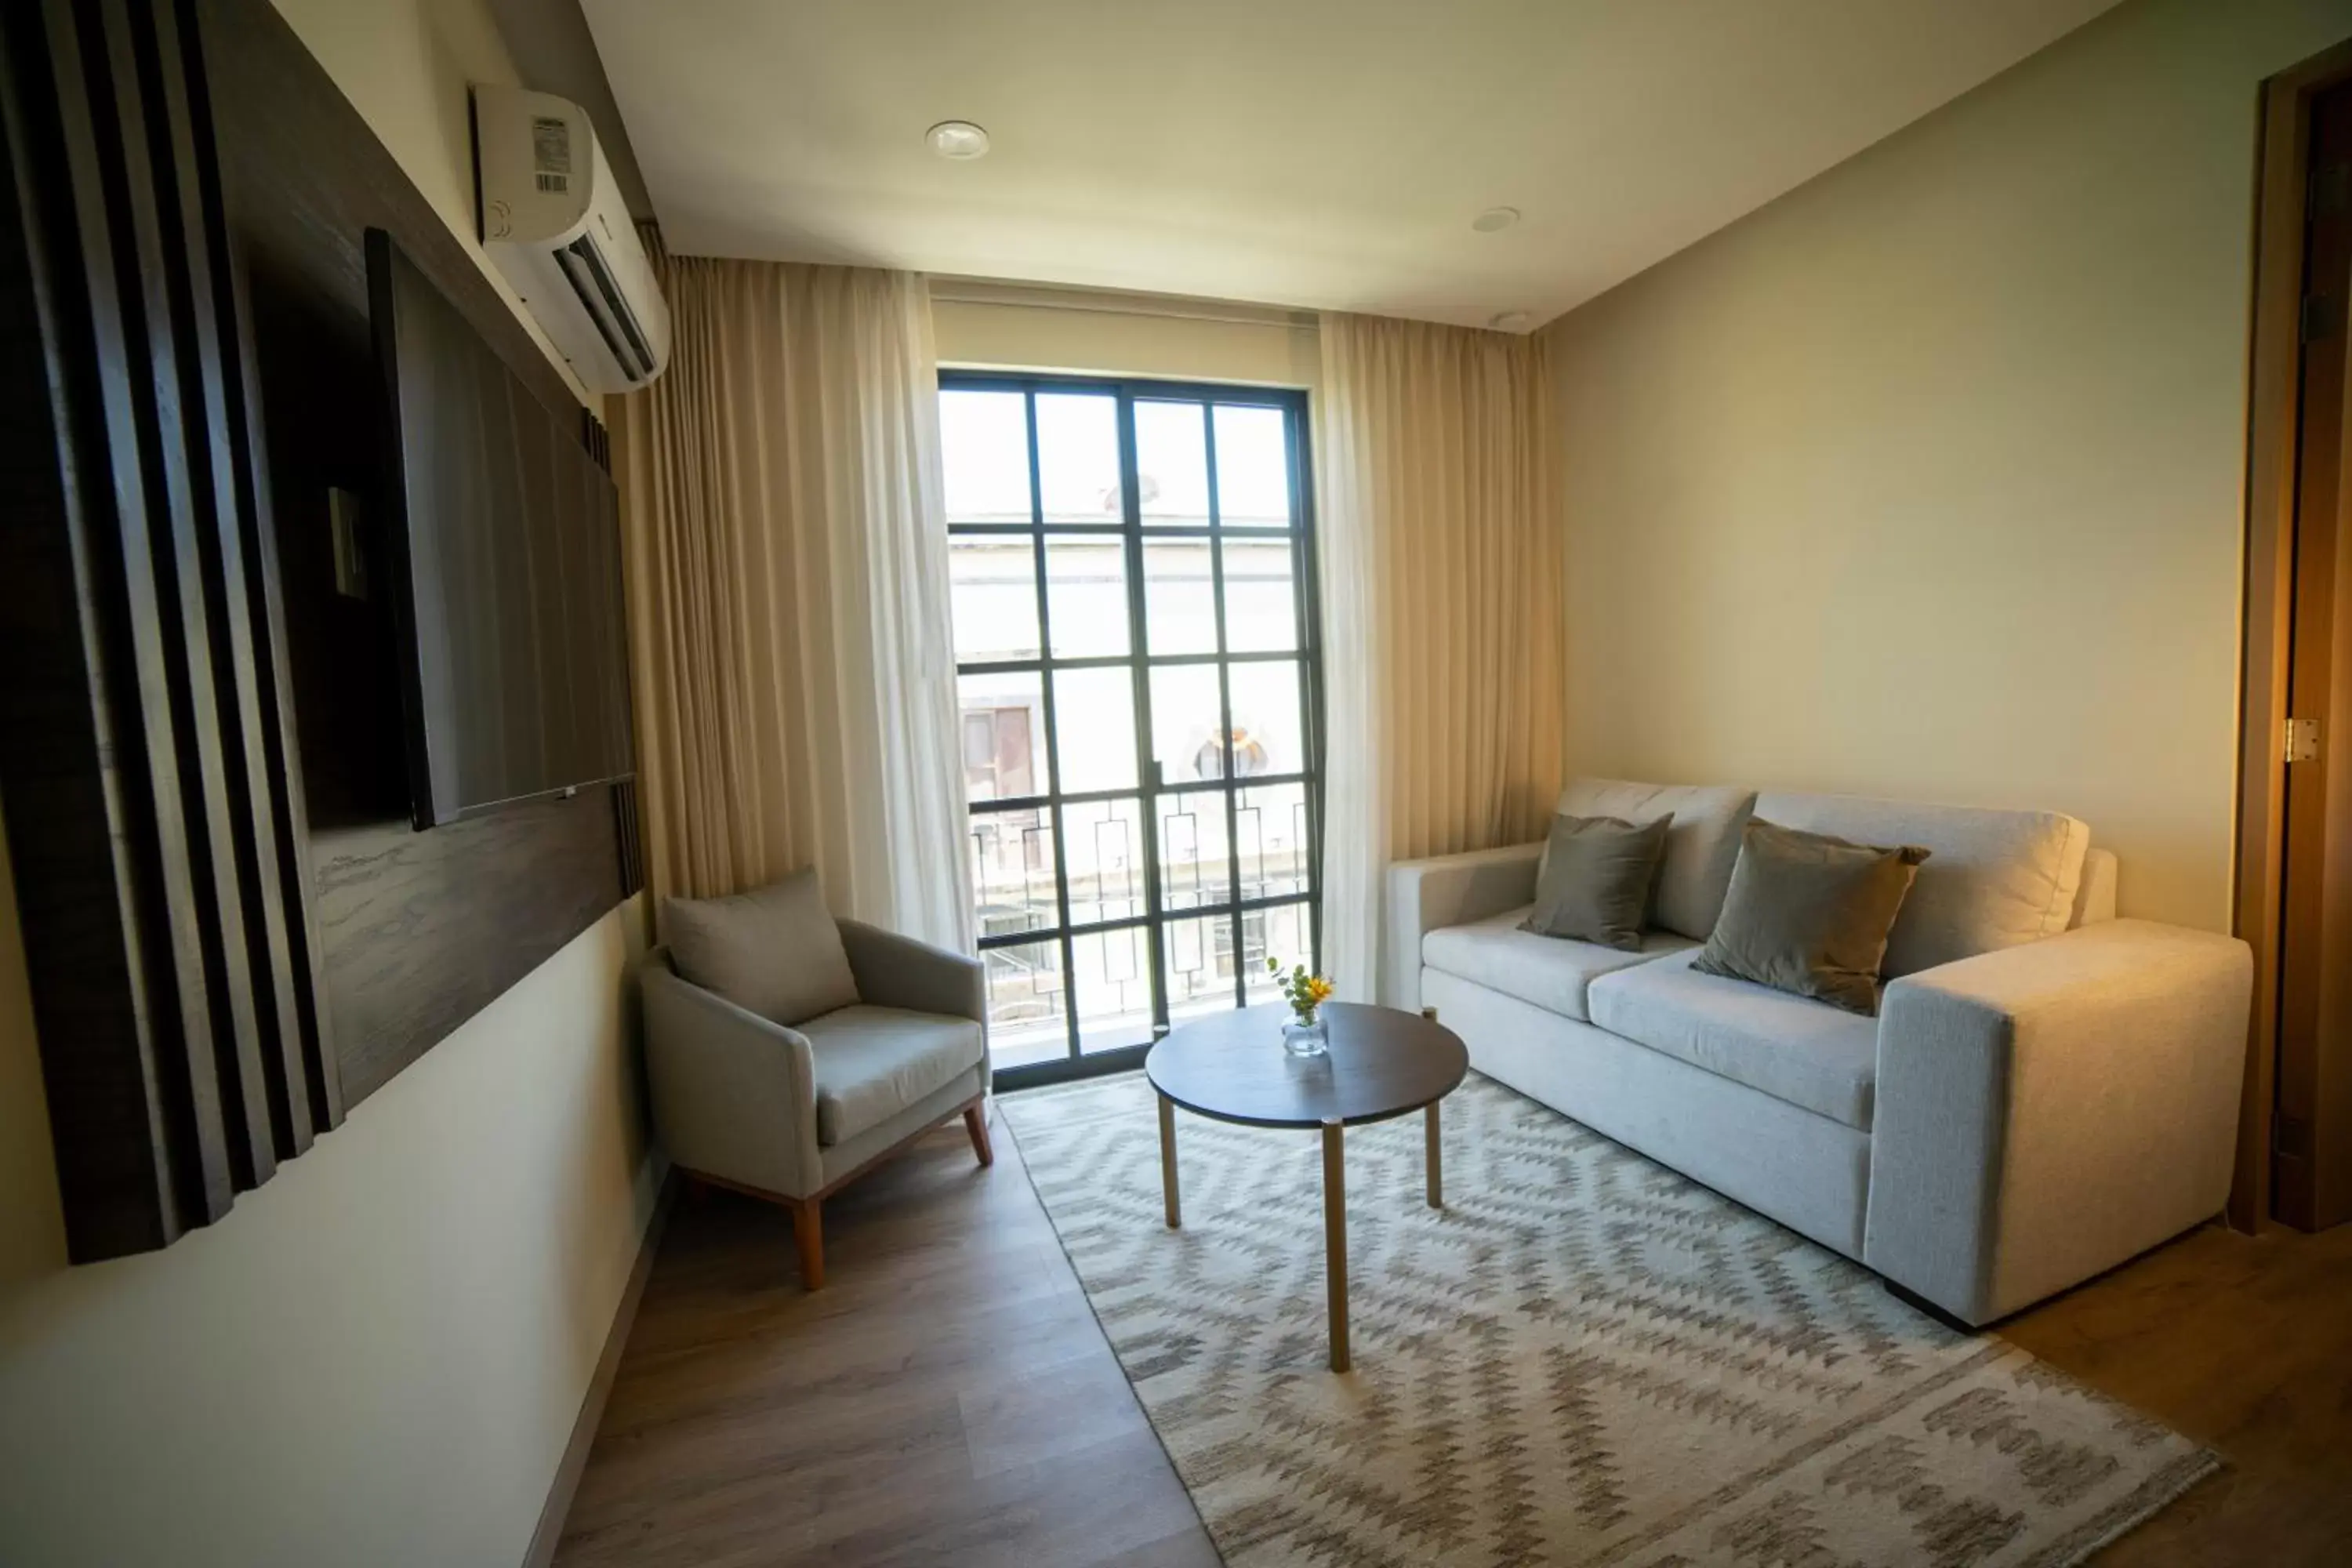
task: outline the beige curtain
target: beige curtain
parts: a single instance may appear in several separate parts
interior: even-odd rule
[[[1324,859],[1324,954],[1343,995],[1368,1000],[1389,995],[1379,970],[1387,863],[1479,848],[1539,837],[1559,785],[1563,689],[1560,552],[1548,353],[1538,339],[1381,318],[1326,314],[1320,327],[1323,375],[1318,424],[1328,739]]]
[[[645,833],[656,895],[705,896],[738,890],[814,864],[833,910],[966,950],[971,943],[937,416],[936,370],[926,284],[919,276],[869,269],[666,257],[654,253],[675,324],[672,365],[650,388],[618,400],[611,425],[623,510]]]

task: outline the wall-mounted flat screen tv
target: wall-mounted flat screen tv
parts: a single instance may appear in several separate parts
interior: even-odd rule
[[[542,402],[385,232],[371,229],[367,237],[373,338],[384,395],[390,594],[398,638],[414,821],[419,828],[632,775],[634,769],[616,493],[611,476],[588,454],[576,408],[566,418]]]

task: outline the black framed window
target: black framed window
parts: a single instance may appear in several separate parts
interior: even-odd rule
[[[1207,384],[949,373],[940,374],[942,447],[971,866],[999,1087],[1132,1067],[1171,1021],[1273,998],[1264,958],[1315,963],[1319,951],[1320,681],[1305,395],[1295,392]]]

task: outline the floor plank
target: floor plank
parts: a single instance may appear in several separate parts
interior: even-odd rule
[[[813,1295],[801,1290],[786,1215],[730,1193],[685,1203],[674,1213],[556,1556],[561,1568],[762,1564],[1070,1564],[1074,1568],[1202,1568],[1218,1558],[1088,1307],[1001,1121],[996,1165],[979,1169],[961,1124],[941,1130],[827,1203],[827,1288]]]
[[[827,1289],[801,1291],[786,1215],[730,1194],[683,1204],[672,1218],[561,1543],[558,1568],[749,1568],[793,1563],[1025,1565],[1029,1568],[1210,1568],[1218,1557],[1102,1335],[1001,1121],[995,1167],[977,1168],[960,1122],[942,1129],[827,1204]],[[2003,1327],[2006,1336],[2105,1391],[2218,1448],[2230,1468],[2100,1556],[2108,1566],[2341,1563],[2352,1541],[2352,1226],[2318,1237],[2200,1231]]]
[[[2352,1226],[2311,1237],[2283,1230],[2251,1238],[2213,1226],[2191,1234],[2002,1327],[2003,1335],[2091,1384],[2212,1447],[2228,1463],[2224,1471],[2113,1546],[2097,1560],[2112,1568],[2184,1564],[2340,1564],[2352,1561]]]

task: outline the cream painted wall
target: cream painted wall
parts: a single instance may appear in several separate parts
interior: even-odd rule
[[[1151,312],[1148,308],[1128,310],[1019,302],[1010,290],[1003,300],[935,296],[933,312],[938,357],[944,365],[1008,368],[1315,388],[1319,380],[1319,342],[1315,326],[1282,320],[1282,313],[1262,312],[1267,320],[1219,320]]]
[[[176,1568],[512,1567],[522,1560],[631,1270],[659,1174],[644,1142],[625,973],[643,939],[641,900],[617,909],[361,1105],[343,1125],[211,1226],[158,1254],[67,1268],[12,890],[0,933],[0,1562],[50,1567],[172,1563]]]
[[[508,1568],[522,1560],[650,1218],[662,1167],[646,1144],[637,1084],[630,964],[644,942],[642,898],[615,910],[352,1111],[346,1122],[211,1226],[157,1254],[68,1268],[13,883],[0,842],[0,1563],[50,1568],[173,1563],[173,1568],[361,1568],[373,1564]],[[445,215],[470,204],[462,141],[448,137],[453,83],[462,134],[464,82],[497,38],[479,3],[356,6],[283,0],[286,12]]]
[[[2348,0],[2133,0],[1972,93],[1555,323],[1568,543],[1570,771],[1837,790],[2073,812],[2121,857],[2124,912],[2226,930],[2231,874],[2250,252],[2258,83],[2352,33]]]

